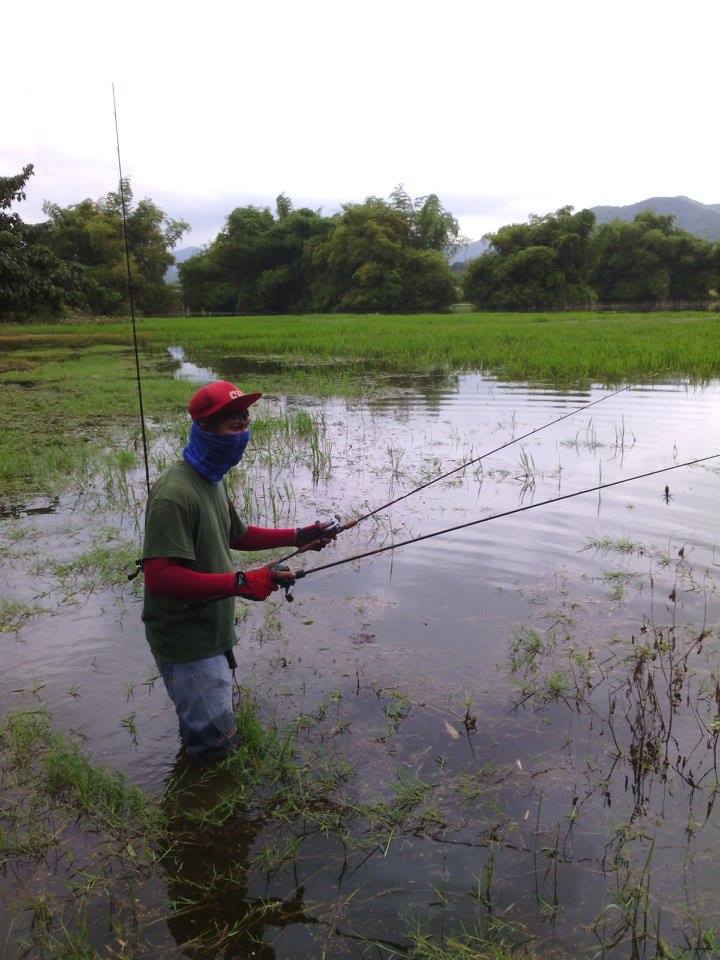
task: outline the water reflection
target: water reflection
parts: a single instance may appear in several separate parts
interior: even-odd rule
[[[262,824],[261,820],[235,814],[231,821],[221,826],[199,826],[198,822],[221,801],[223,792],[234,786],[234,779],[224,771],[200,764],[191,764],[181,752],[166,782],[162,804],[168,819],[168,827],[161,856],[169,900],[174,906],[167,920],[168,929],[184,956],[195,958],[243,958],[252,956],[267,960],[274,960],[275,951],[261,947],[264,931],[273,918],[261,911],[255,916],[248,898],[246,877],[250,850]]]
[[[185,352],[183,348],[178,346],[170,346],[167,350],[173,364],[173,376],[177,379],[186,379],[191,381],[204,382],[210,381],[216,379],[216,375],[211,368],[199,366],[195,363],[185,359]]]
[[[280,956],[315,958],[319,938],[328,941],[366,944],[368,939],[351,928],[343,930],[333,898],[341,894],[345,876],[349,871],[347,857],[320,859],[321,866],[309,866],[318,858],[313,826],[289,825],[273,832],[271,810],[269,820],[259,812],[252,813],[237,802],[242,791],[236,775],[221,765],[190,764],[181,751],[165,784],[162,805],[169,822],[161,844],[160,857],[172,910],[166,926],[182,954],[194,960],[213,960],[220,957],[230,960],[273,960]],[[315,885],[326,872],[329,897],[328,903],[307,903],[304,875]],[[392,952],[406,952],[404,945],[378,937],[372,940]],[[363,853],[356,866],[364,866],[370,858]],[[267,847],[257,846],[260,838],[269,843]],[[346,948],[338,947],[344,957]]]

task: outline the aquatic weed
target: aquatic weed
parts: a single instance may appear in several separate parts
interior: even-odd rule
[[[18,636],[23,627],[33,618],[46,611],[37,603],[30,603],[10,597],[0,596],[0,633],[13,633]]]

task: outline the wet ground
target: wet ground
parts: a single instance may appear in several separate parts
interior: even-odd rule
[[[294,600],[238,607],[240,682],[252,691],[264,722],[294,727],[303,763],[327,779],[327,811],[345,811],[339,821],[301,813],[290,821],[253,810],[170,854],[142,895],[149,904],[211,886],[208,876],[237,871],[231,895],[209,899],[200,911],[173,913],[144,932],[148,955],[197,955],[187,941],[225,931],[222,946],[209,955],[235,957],[384,957],[407,953],[415,931],[438,935],[489,929],[546,954],[583,951],[594,956],[713,955],[718,918],[716,890],[720,827],[715,809],[720,703],[718,650],[719,460],[493,521],[312,576],[296,584]],[[118,463],[52,501],[5,504],[0,532],[5,627],[1,676],[3,709],[48,707],[58,727],[81,734],[87,757],[121,771],[158,798],[173,775],[178,744],[175,720],[143,638],[138,590],[122,576],[137,549],[143,497],[141,478],[122,466],[123,437],[117,437]],[[266,410],[307,411],[325,424],[315,451],[298,446],[274,458],[248,450],[247,475],[236,491],[257,522],[302,523],[334,515],[349,517],[605,394],[603,388],[564,390],[464,375],[383,380],[367,400],[268,397]],[[716,452],[720,386],[670,382],[641,385],[580,413],[416,495],[343,535],[335,547],[302,562],[305,568],[423,533]],[[192,378],[193,368],[176,352],[175,371]],[[169,457],[171,445],[157,429],[157,449]],[[232,378],[232,365],[218,359],[214,371]],[[5,873],[9,905],[17,878]],[[252,917],[233,934],[237,917]]]

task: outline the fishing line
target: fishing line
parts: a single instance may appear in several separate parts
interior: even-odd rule
[[[428,487],[457,473],[466,468],[508,448],[512,445],[525,439],[566,419],[590,408],[623,392],[646,383],[656,378],[658,374],[654,373],[649,376],[632,384],[626,385],[589,403],[568,412],[553,420],[532,429],[481,455],[462,464],[379,506],[359,517],[343,523],[339,523],[339,518],[326,529],[328,533],[337,534],[353,527],[378,513]],[[310,545],[308,544],[277,560],[275,564],[282,564],[308,549]]]
[[[138,396],[147,493],[150,493],[150,480],[147,439],[145,421],[136,326],[130,258],[126,210],[126,204],[123,175],[122,171],[116,100],[114,83],[112,83],[112,93],[120,190],[122,223],[122,227],[126,266],[126,280],[131,319]]]
[[[591,493],[621,485],[632,481],[654,476],[677,469],[702,463],[720,457],[720,453],[662,468],[619,480],[595,486],[513,509],[446,528],[383,547],[379,548],[305,570],[294,571],[295,579],[301,579],[311,574],[369,557],[456,531],[559,502],[585,494]]]
[[[514,438],[498,447],[454,468],[439,476],[422,484],[410,491],[395,498],[354,520],[358,523],[373,516],[379,512],[426,488],[431,485],[449,477],[463,469],[504,450],[515,443],[519,442],[574,415],[630,389],[635,386],[639,386],[656,377],[657,372],[639,381],[625,386],[592,402],[568,412],[553,420],[535,428],[520,436]]]

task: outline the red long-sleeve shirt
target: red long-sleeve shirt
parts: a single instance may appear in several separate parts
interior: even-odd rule
[[[237,594],[235,572],[219,573],[204,573],[192,570],[174,558],[154,557],[145,560],[143,566],[145,585],[151,594],[192,601]],[[263,528],[248,526],[244,535],[236,541],[230,544],[233,549],[250,551],[289,546],[295,544],[296,532],[295,528]]]

